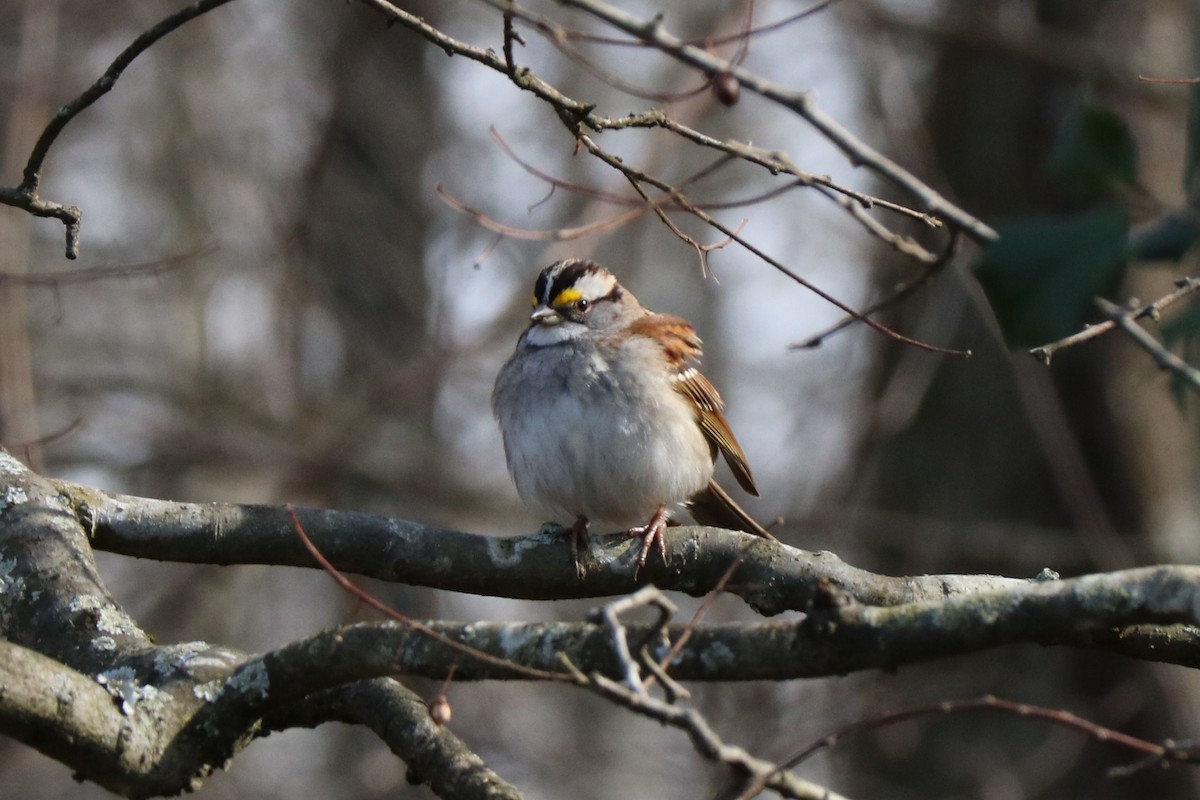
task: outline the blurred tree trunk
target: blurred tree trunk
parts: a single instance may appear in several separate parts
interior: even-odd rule
[[[57,48],[58,4],[56,0],[25,0],[18,12],[4,14],[21,29],[13,80],[16,91],[3,128],[3,145],[0,151],[0,169],[6,180],[19,181],[28,154],[49,114],[46,91],[54,75],[53,65]],[[33,373],[25,286],[16,281],[0,281],[0,444],[20,449],[27,462],[37,470],[42,464],[41,450],[36,441],[40,435]],[[2,214],[0,218],[0,272],[20,276],[29,273],[30,235],[33,218],[23,214]]]
[[[296,270],[292,336],[301,337],[308,303],[330,312],[345,346],[338,393],[350,403],[324,407],[323,413],[340,413],[324,442],[333,468],[327,476],[338,484],[321,487],[319,493],[328,502],[354,505],[377,492],[379,487],[345,482],[343,466],[353,462],[387,484],[396,504],[416,514],[442,500],[435,495],[439,472],[438,447],[433,422],[442,361],[430,357],[432,300],[429,283],[437,271],[427,264],[428,217],[432,194],[423,181],[428,156],[438,147],[441,97],[440,74],[427,70],[428,50],[404,31],[389,30],[375,14],[356,8],[357,13],[312,15],[310,36],[325,42],[322,79],[329,94],[329,106],[307,167],[292,223]],[[303,482],[312,490],[324,480],[310,475]],[[418,14],[436,19],[436,8],[417,9]]]
[[[327,115],[310,156],[293,222],[295,250],[291,335],[302,338],[307,306],[320,306],[332,316],[344,347],[337,402],[319,404],[321,440],[325,455],[305,464],[306,476],[294,473],[291,480],[333,506],[358,507],[391,507],[423,518],[445,503],[454,484],[445,485],[434,418],[444,362],[429,355],[437,342],[430,280],[437,280],[436,269],[426,263],[431,190],[424,182],[426,163],[439,143],[443,75],[426,67],[433,53],[405,31],[388,29],[377,15],[363,9],[349,9],[352,13],[311,15],[309,36],[326,42],[321,78],[329,93]],[[331,740],[327,764],[343,776],[345,797],[392,797],[403,782],[403,774],[391,764],[381,776],[372,751],[355,732]],[[404,586],[372,586],[376,596],[419,617],[438,614],[438,599]],[[405,7],[437,24],[440,9],[420,3]],[[348,603],[344,614],[356,613]]]
[[[1006,353],[963,284],[944,280],[920,302],[902,309],[901,328],[947,304],[969,309],[954,346],[974,349],[973,359],[942,359],[909,427],[881,439],[866,460],[855,502],[918,520],[913,537],[919,537],[920,520],[945,520],[1011,535],[1010,551],[1026,553],[1024,560],[1005,558],[1005,547],[986,549],[991,559],[974,554],[970,537],[942,541],[940,548],[921,547],[919,538],[896,536],[870,542],[881,566],[892,573],[986,570],[1031,575],[1041,565],[1069,573],[1177,558],[1182,551],[1161,551],[1163,520],[1184,521],[1192,532],[1200,515],[1195,498],[1196,458],[1193,432],[1146,357],[1115,337],[1057,354],[1049,371],[1022,351]],[[1013,47],[982,44],[989,34],[1000,40],[1021,27],[1041,41],[1104,41],[1116,44],[1103,56],[1125,61],[1130,76],[1155,70],[1134,57],[1133,44],[1148,37],[1104,35],[1103,27],[1133,31],[1150,24],[1151,9],[1097,0],[1028,0],[1018,3],[970,3],[947,0],[926,34],[932,70],[921,87],[932,154],[954,198],[992,223],[1006,217],[1073,210],[1048,178],[1046,166],[1063,114],[1085,89],[1129,119],[1138,138],[1151,115],[1133,93],[1105,85],[1104,78],[1053,65]],[[878,741],[857,752],[883,784],[919,785],[912,772],[942,763],[948,785],[985,775],[995,785],[1006,773],[1024,796],[1120,797],[1122,788],[1096,777],[1104,771],[1090,750],[1060,758],[1055,770],[1034,781],[1029,764],[1056,758],[1053,740],[995,741],[991,755],[964,753],[961,736],[972,721],[939,725],[931,735],[891,752]],[[1009,692],[1016,700],[1052,696],[1056,705],[1107,703],[1114,717],[1155,738],[1185,733],[1161,715],[1163,687],[1148,668],[1116,662],[1103,670],[1066,656],[1033,679],[1024,671],[1022,654],[1014,652],[989,665],[996,685],[984,687],[950,671],[937,692]],[[1173,185],[1147,187],[1160,197],[1178,203],[1184,121],[1176,110],[1175,148],[1142,153],[1143,175],[1160,173],[1148,159],[1174,158]],[[930,357],[893,348],[892,370],[882,383],[881,398],[901,384],[906,365]],[[1069,564],[1037,560],[1056,536],[1069,539],[1078,555]],[[1195,11],[1159,3],[1154,9],[1195,27]],[[865,782],[849,794],[869,794]]]

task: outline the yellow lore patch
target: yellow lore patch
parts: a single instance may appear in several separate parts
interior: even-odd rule
[[[582,297],[582,292],[576,288],[568,288],[561,291],[554,299],[550,305],[556,308],[568,305]]]

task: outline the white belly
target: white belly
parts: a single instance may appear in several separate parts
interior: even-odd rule
[[[713,471],[710,447],[696,423],[694,408],[671,387],[665,372],[621,370],[597,354],[567,344],[530,351],[506,365],[496,385],[496,405],[509,465],[521,497],[564,523],[581,513],[594,521],[626,527],[645,523],[661,503],[670,506],[685,501],[706,485]],[[502,396],[517,391],[529,400],[521,404],[501,402]]]

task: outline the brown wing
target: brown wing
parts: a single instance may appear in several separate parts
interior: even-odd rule
[[[689,398],[695,406],[699,425],[712,446],[723,455],[739,484],[748,492],[755,496],[759,495],[745,455],[722,412],[724,404],[716,388],[693,364],[702,356],[701,342],[691,325],[681,318],[663,314],[649,314],[631,325],[632,332],[650,336],[662,343],[669,362],[674,370],[673,384],[677,391]]]

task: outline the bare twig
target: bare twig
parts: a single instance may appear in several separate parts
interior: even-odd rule
[[[839,185],[826,176],[818,176],[804,173],[793,166],[775,160],[779,155],[761,157],[759,149],[733,142],[714,139],[680,124],[668,117],[658,117],[659,112],[649,112],[662,121],[665,129],[720,151],[724,154],[710,165],[699,170],[676,184],[681,189],[712,175],[716,171],[736,161],[747,161],[769,167],[773,174],[789,174],[797,176],[795,180],[748,197],[730,200],[695,203],[696,207],[711,211],[745,207],[771,199],[798,188],[825,187],[857,202],[865,209],[879,207],[916,219],[934,229],[944,226],[940,220],[927,214]],[[529,174],[550,185],[550,195],[557,188],[598,199],[609,204],[641,208],[644,204],[631,197],[567,181],[556,177],[534,166],[520,156],[493,127],[489,132],[505,155]],[[678,210],[677,206],[669,201],[659,203],[663,209]],[[540,205],[547,197],[529,207]]]
[[[1153,764],[1182,763],[1200,763],[1200,751],[1193,747],[1184,747],[1170,740],[1157,744],[1092,722],[1067,711],[1011,701],[988,695],[981,697],[955,701],[946,701],[898,710],[854,722],[815,740],[778,765],[779,770],[791,769],[816,753],[835,745],[848,736],[926,716],[974,711],[993,711],[1037,719],[1078,731],[1099,742],[1114,744],[1146,757],[1129,767],[1110,769],[1110,775],[1124,775]],[[767,787],[766,776],[759,776],[738,795],[737,800],[748,800]]]
[[[1148,352],[1161,369],[1171,372],[1186,383],[1193,391],[1200,391],[1200,371],[1172,353],[1133,320],[1139,314],[1137,309],[1125,309],[1102,298],[1096,298],[1096,305],[1139,346]]]
[[[12,273],[0,271],[0,284],[13,283],[27,286],[52,288],[113,278],[155,276],[175,269],[191,261],[215,252],[217,246],[209,245],[193,252],[149,261],[130,264],[114,264],[33,275],[21,273]]]
[[[668,194],[677,206],[700,219],[807,289],[878,332],[903,343],[928,351],[959,356],[969,356],[971,352],[940,347],[908,337],[862,314],[805,279],[728,227],[694,204],[675,187],[642,171],[631,167],[622,160],[602,149],[588,135],[580,135],[580,141],[587,150],[623,174],[632,181],[648,184]]]
[[[339,586],[363,603],[373,608],[399,623],[452,649],[482,663],[508,670],[515,674],[538,680],[569,681],[571,677],[566,674],[535,669],[490,654],[456,641],[434,630],[425,624],[407,617],[384,603],[352,582],[331,564],[312,542],[303,528],[292,506],[288,505],[286,509],[291,519],[295,533],[300,538],[311,555]]]
[[[811,92],[800,92],[768,80],[696,46],[689,44],[666,31],[660,17],[648,20],[638,18],[601,0],[560,0],[563,4],[577,8],[655,46],[665,53],[701,70],[710,76],[725,72],[732,74],[745,88],[791,110],[804,119],[844,153],[854,165],[866,167],[906,190],[920,201],[921,205],[932,214],[950,220],[978,242],[994,241],[998,236],[994,230],[948,201],[909,172],[862,141],[817,106]]]
[[[741,231],[747,220],[743,219],[733,234],[728,234],[724,240],[712,244],[704,245],[678,227],[670,218],[659,203],[651,199],[637,179],[628,172],[623,173],[635,190],[673,234],[690,246],[696,251],[700,262],[701,274],[706,277],[712,274],[708,261],[708,253],[728,246],[733,240],[733,236]],[[677,200],[674,205],[679,205]]]
[[[36,193],[23,191],[19,188],[0,187],[0,203],[20,209],[38,217],[58,219],[64,223],[66,244],[65,255],[70,260],[78,257],[80,227],[82,216],[81,209],[73,205],[66,205],[41,199]]]
[[[1168,78],[1144,76],[1139,74],[1137,80],[1149,83],[1164,84],[1182,84],[1187,85],[1200,83],[1200,78],[1193,77],[1191,78]]]
[[[1032,349],[1028,352],[1041,362],[1048,364],[1053,355],[1060,350],[1095,338],[1117,327],[1117,322],[1112,318],[1087,326],[1083,330],[1059,340]],[[1200,278],[1188,277],[1176,281],[1176,290],[1147,305],[1135,309],[1130,309],[1130,320],[1152,319],[1157,320],[1162,310],[1179,300],[1200,291]]]
[[[826,175],[818,175],[799,169],[784,152],[773,151],[734,141],[712,137],[678,122],[659,110],[650,110],[641,115],[613,120],[629,126],[650,127],[660,127],[702,146],[730,154],[742,160],[765,168],[772,174],[784,173],[796,176],[802,186],[824,187],[834,194],[821,193],[829,199],[834,199],[834,195],[842,195],[857,202],[861,209],[882,208],[917,220],[933,228],[943,227],[943,221],[934,214],[917,210],[843,186]]]
[[[195,18],[231,0],[201,0],[171,15],[142,33],[117,56],[100,78],[77,97],[59,108],[43,130],[32,150],[24,168],[22,182],[16,188],[0,187],[0,203],[23,209],[37,216],[59,218],[66,227],[66,258],[73,259],[79,255],[79,229],[82,213],[79,208],[43,200],[38,195],[43,164],[51,146],[68,123],[81,112],[111,90],[124,71],[138,56],[163,37]]]
[[[861,310],[861,314],[866,317],[893,306],[923,286],[944,268],[952,258],[957,248],[959,230],[951,230],[945,249],[935,262],[927,264],[916,278],[895,288],[892,293],[880,299]],[[800,342],[791,345],[789,349],[812,349],[820,346],[830,337],[850,327],[859,321],[856,317],[848,316],[838,322]]]
[[[979,240],[991,240],[996,234],[983,223],[954,206],[925,184],[857,139],[816,107],[809,94],[786,89],[749,73],[736,64],[664,33],[659,22],[637,20],[606,4],[589,0],[564,0],[565,4],[581,8],[640,37],[649,44],[695,67],[711,77],[725,72],[764,96],[792,108],[848,154],[853,163],[867,166],[904,188],[926,208],[921,212],[846,188],[827,178],[802,172],[783,154],[712,137],[677,123],[658,109],[611,118],[594,113],[594,105],[572,99],[525,69],[512,67],[509,59],[457,40],[386,0],[361,0],[450,53],[459,54],[508,75],[514,84],[548,102],[579,142],[592,142],[589,151],[613,167],[621,161],[584,135],[584,130],[605,131],[632,128],[662,128],[701,146],[713,148],[777,173],[795,174],[799,185],[817,187],[822,195],[838,203],[871,234],[904,254],[932,264],[938,258],[909,237],[892,232],[865,212],[876,206],[917,218],[934,227],[946,222]],[[501,11],[510,26],[513,15],[532,24],[549,39],[562,40],[566,35],[556,23],[539,24],[538,18],[510,2],[488,1]],[[776,268],[783,268],[729,229],[713,226]],[[680,207],[711,225],[715,222],[704,215],[702,205],[688,200]],[[643,181],[665,192],[674,204],[681,202],[678,189],[662,182]],[[893,337],[938,352],[962,353],[908,340],[893,332]],[[621,170],[629,179],[638,173]],[[866,322],[878,330],[886,330],[876,323]],[[842,307],[850,315],[855,311]]]
[[[755,757],[743,748],[728,744],[721,738],[697,709],[674,705],[595,673],[585,675],[564,658],[577,683],[590,689],[606,699],[634,712],[686,733],[697,753],[707,760],[727,765],[738,779],[762,779],[764,788],[769,788],[784,797],[806,800],[846,800],[842,796],[828,789],[776,768],[771,762]]]
[[[645,214],[645,207],[637,207],[611,218],[576,227],[541,230],[526,229],[507,225],[464,203],[452,195],[443,186],[438,185],[435,190],[439,198],[453,209],[473,218],[477,224],[500,235],[518,239],[544,241],[567,241],[618,228]]]
[[[743,562],[743,558],[739,557],[733,560],[726,571],[718,580],[712,591],[705,598],[698,608],[685,629],[659,663],[662,668],[666,669],[687,643],[696,627],[719,595],[723,592],[737,570]]]
[[[698,46],[726,44],[733,41],[775,32],[819,12],[832,5],[838,0],[822,0],[813,5],[781,20],[720,37],[710,37],[688,40],[688,43]],[[521,19],[538,28],[544,28],[543,32],[564,38],[593,43],[617,46],[645,48],[647,43],[639,39],[628,39],[602,36],[585,32],[565,29],[553,22],[523,9]],[[497,6],[501,0],[483,0],[490,5]]]
[[[84,421],[82,417],[77,417],[67,425],[55,431],[43,435],[33,440],[9,443],[3,443],[3,446],[11,450],[19,451],[34,447],[42,446],[69,436],[82,428]]]
[[[640,671],[628,643],[626,630],[620,621],[620,615],[637,608],[652,606],[659,612],[648,639],[665,636],[666,626],[679,608],[654,586],[645,586],[633,594],[593,610],[589,615],[590,620],[603,622],[610,632],[613,643],[613,649],[618,659],[626,686],[633,692],[645,693],[640,675]]]

